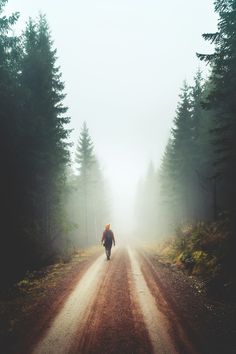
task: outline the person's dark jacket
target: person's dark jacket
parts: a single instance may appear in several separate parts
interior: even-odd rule
[[[113,230],[106,230],[103,232],[102,241],[102,242],[105,248],[111,248],[112,246],[112,242],[115,246],[115,240],[114,235],[112,231]]]

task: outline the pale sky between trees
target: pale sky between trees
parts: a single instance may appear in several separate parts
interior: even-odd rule
[[[132,196],[135,190],[136,184],[141,175],[145,173],[147,165],[151,159],[158,166],[168,139],[181,85],[185,79],[191,83],[198,66],[207,74],[206,66],[197,59],[195,52],[210,52],[214,50],[204,40],[201,35],[205,32],[214,32],[216,28],[216,17],[213,6],[213,0],[174,0],[170,1],[150,0],[66,0],[9,0],[6,12],[19,11],[21,16],[16,27],[17,32],[23,29],[29,16],[36,17],[40,11],[46,14],[51,29],[55,47],[58,52],[58,59],[66,86],[66,100],[71,118],[71,126],[74,130],[71,136],[72,141],[76,144],[83,121],[86,121],[99,158],[116,196]]]

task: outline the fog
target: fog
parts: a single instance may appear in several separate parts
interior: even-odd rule
[[[7,7],[8,12],[19,10],[21,16],[16,28],[17,33],[22,31],[29,16],[36,17],[40,11],[46,14],[50,27],[66,87],[67,96],[66,100],[71,118],[73,153],[78,139],[82,123],[86,121],[99,159],[112,190],[113,212],[110,222],[118,233],[130,232],[133,228],[134,213],[132,204],[137,190],[137,182],[145,175],[149,162],[153,161],[155,168],[159,166],[169,137],[172,121],[174,117],[180,88],[185,78],[191,83],[198,66],[207,74],[206,69],[196,57],[195,52],[209,52],[210,48],[202,38],[202,33],[216,31],[216,18],[211,0],[184,0],[168,2],[148,0],[105,0],[69,1],[47,0],[9,0]]]

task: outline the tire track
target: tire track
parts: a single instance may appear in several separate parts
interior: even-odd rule
[[[103,274],[102,270],[104,263],[104,257],[100,256],[89,268],[69,297],[61,311],[56,317],[45,336],[37,345],[32,354],[65,354],[70,353],[70,349],[79,325],[80,328],[87,325],[87,308],[91,302],[93,302],[96,295],[96,290]],[[90,288],[92,283],[92,289]]]
[[[139,308],[139,305],[133,295],[132,279],[130,279],[130,261],[127,249],[122,248],[117,250],[111,258],[111,261],[104,266],[105,274],[98,289],[96,298],[91,308],[88,320],[88,324],[84,329],[81,339],[73,349],[72,353],[94,354],[97,353],[129,354],[133,353],[138,354],[144,354],[151,353],[152,349],[147,330],[146,330],[142,314]]]
[[[106,261],[105,255],[100,256],[87,270],[68,298],[62,309],[52,322],[46,334],[33,350],[33,354],[98,354],[102,353],[125,354],[149,354],[153,353],[170,354],[196,353],[193,349],[181,325],[181,321],[172,309],[165,294],[159,287],[150,265],[142,257],[138,257],[138,253],[126,247],[118,249],[112,253],[111,261]]]
[[[157,308],[155,299],[151,293],[144,278],[134,252],[130,248],[128,249],[131,262],[132,272],[134,280],[135,291],[137,295],[139,302],[144,318],[145,324],[149,334],[153,348],[154,353],[170,354],[177,354],[178,352],[174,344],[167,331],[168,325],[167,319],[163,315]]]
[[[192,337],[189,332],[189,327],[186,328],[186,324],[180,313],[178,306],[175,306],[169,295],[171,293],[171,289],[164,287],[162,283],[159,278],[158,273],[156,269],[148,257],[141,252],[137,254],[138,263],[150,292],[155,300],[158,311],[162,314],[162,318],[166,320],[162,324],[166,324],[165,329],[174,344],[176,349],[178,353],[183,354],[199,354],[199,350],[197,348],[193,343]],[[166,283],[168,284],[168,280]]]

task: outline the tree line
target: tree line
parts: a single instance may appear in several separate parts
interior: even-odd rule
[[[109,197],[109,187],[104,175],[98,159],[96,156],[94,146],[86,122],[84,122],[82,127],[75,154],[75,166],[77,170],[76,172],[71,171],[68,179],[71,190],[66,202],[66,210],[70,225],[72,225],[69,235],[73,243],[74,247],[92,245],[100,241],[103,228],[109,219],[111,214],[111,201]]]
[[[14,34],[13,29],[19,17],[19,13],[14,13],[10,16],[4,16],[4,10],[7,0],[0,0],[0,100],[1,104],[0,117],[1,126],[0,133],[0,159],[1,163],[0,184],[1,208],[0,213],[1,225],[0,270],[2,280],[14,279],[28,269],[32,269],[46,264],[79,242],[86,244],[94,242],[85,223],[89,225],[92,219],[96,218],[97,228],[102,224],[104,208],[91,212],[91,181],[93,177],[96,181],[93,185],[98,190],[92,201],[95,205],[104,203],[104,192],[102,171],[95,157],[91,140],[86,125],[84,125],[78,145],[76,161],[78,173],[72,172],[69,140],[70,130],[68,126],[70,119],[67,115],[67,108],[64,103],[65,93],[60,69],[57,64],[57,56],[46,17],[42,14],[35,20],[29,19],[22,34],[18,36]],[[75,217],[71,220],[70,213],[72,195],[77,197],[74,213]]]
[[[188,85],[185,81],[182,87],[168,143],[163,156],[160,168],[156,171],[152,165],[148,169],[146,177],[140,183],[139,190],[137,194],[136,210],[139,221],[141,215],[147,214],[138,227],[142,234],[148,229],[153,238],[173,232],[177,226],[204,221],[215,221],[226,217],[229,221],[229,243],[235,250],[236,215],[236,94],[236,0],[218,0],[214,3],[215,11],[218,15],[218,25],[217,32],[203,34],[203,38],[214,45],[214,50],[212,54],[197,54],[198,57],[209,65],[210,71],[208,78],[204,80],[200,69],[196,73],[193,85]],[[147,207],[149,211],[155,210],[155,213],[147,213]]]

